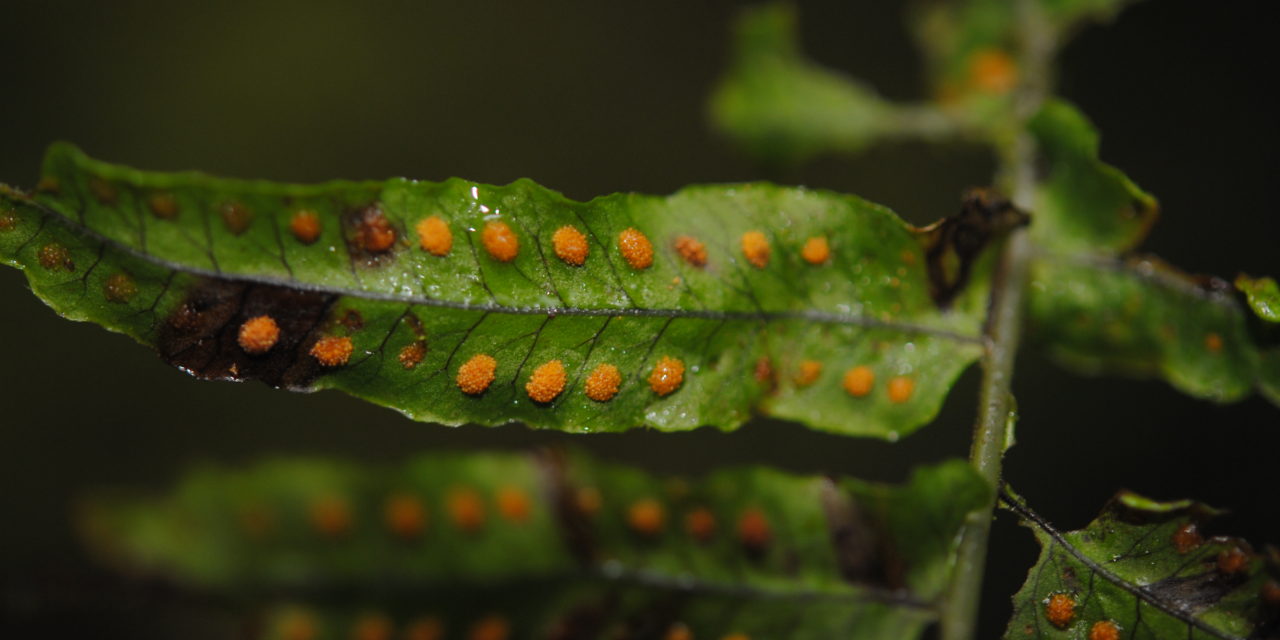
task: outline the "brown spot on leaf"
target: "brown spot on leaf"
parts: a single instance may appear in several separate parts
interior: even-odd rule
[[[0,211],[0,232],[7,232],[16,228],[19,221],[16,212],[10,209]]]
[[[1171,537],[1171,542],[1176,551],[1180,554],[1185,554],[1199,547],[1204,542],[1203,538],[1194,522],[1188,522],[1177,529]]]
[[[230,201],[224,203],[219,206],[218,212],[227,230],[234,235],[238,236],[242,234],[248,229],[252,222],[254,217],[252,212],[242,203],[235,201]]]
[[[1030,219],[1026,213],[1016,208],[1007,198],[990,189],[971,189],[966,195],[960,213],[920,230],[924,235],[925,256],[931,297],[940,308],[947,308],[968,282],[974,262],[992,239],[1013,229],[1027,224]]]
[[[188,292],[184,301],[176,306],[159,332],[157,347],[163,360],[200,378],[242,380],[257,379],[276,387],[306,388],[321,371],[318,362],[307,354],[309,346],[319,331],[334,299],[331,295],[280,287],[211,279],[200,282]],[[279,340],[266,354],[256,357],[246,353],[238,343],[240,328],[248,319],[268,314],[279,327]]]
[[[343,536],[352,528],[352,517],[350,505],[343,497],[331,494],[326,494],[313,501],[308,508],[308,517],[313,528],[320,533],[331,538]]]
[[[737,525],[738,538],[744,549],[753,555],[763,554],[768,548],[772,540],[772,531],[767,517],[759,507],[748,507],[740,516]]]
[[[416,341],[400,349],[398,360],[404,369],[410,370],[416,367],[424,358],[427,350],[425,342],[421,341]]]
[[[683,623],[678,622],[671,625],[663,636],[663,640],[694,640],[694,636],[688,626]]]
[[[36,191],[40,193],[57,194],[60,190],[60,183],[59,179],[53,176],[42,176],[39,180],[35,188]]]
[[[179,206],[177,200],[173,194],[166,192],[154,192],[147,199],[147,206],[155,217],[162,220],[172,220],[176,218],[179,212]]]
[[[49,243],[40,248],[37,254],[37,258],[42,267],[52,271],[64,269],[68,271],[75,271],[75,265],[73,261],[69,250],[61,244],[57,243]]]
[[[389,250],[394,246],[397,236],[396,230],[377,204],[372,204],[357,211],[349,217],[352,228],[352,244],[361,251],[370,254],[381,254]]]
[[[1217,558],[1217,566],[1219,571],[1228,575],[1239,573],[1247,569],[1250,556],[1238,547],[1234,547],[1220,552]]]
[[[983,48],[974,52],[969,60],[968,71],[969,76],[968,81],[970,85],[982,92],[996,94],[1002,94],[1011,91],[1018,82],[1018,70],[1013,58],[1007,53],[1001,50],[993,48]]]
[[[95,176],[89,179],[88,184],[89,191],[98,202],[104,205],[111,205],[115,204],[118,198],[118,191],[114,184],[103,178]]]
[[[1204,337],[1204,342],[1206,349],[1213,353],[1217,353],[1221,351],[1223,347],[1223,339],[1219,333],[1211,332]]]
[[[315,640],[319,635],[316,623],[312,616],[305,611],[295,610],[282,615],[278,620],[276,629],[278,637],[282,640]]]
[[[707,507],[699,507],[686,514],[684,523],[686,532],[695,540],[701,543],[709,542],[715,534],[716,528],[716,520],[714,515]]]
[[[445,629],[443,623],[437,618],[428,616],[414,621],[406,628],[404,636],[405,640],[442,640],[445,636]]]
[[[1060,629],[1066,628],[1075,618],[1076,601],[1067,593],[1057,593],[1052,595],[1046,600],[1044,611],[1045,618],[1053,625]]]
[[[355,332],[361,330],[364,326],[364,320],[362,315],[357,309],[346,309],[342,314],[340,318],[339,323],[349,331]]]
[[[120,272],[112,275],[106,279],[103,286],[104,296],[109,302],[121,304],[125,304],[131,301],[138,293],[138,288],[136,282],[127,274]]]
[[[1260,588],[1260,596],[1264,603],[1269,606],[1275,608],[1280,608],[1280,582],[1273,580],[1269,580]]]
[[[276,520],[274,513],[263,504],[255,502],[243,506],[238,511],[238,519],[241,527],[251,538],[262,539],[275,530]]]
[[[774,381],[774,371],[771,359],[767,356],[762,356],[757,359],[754,369],[753,376],[757,382],[771,385]]]

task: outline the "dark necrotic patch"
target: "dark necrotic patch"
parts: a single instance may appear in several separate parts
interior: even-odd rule
[[[393,260],[395,249],[403,235],[402,230],[388,219],[379,204],[373,203],[349,212],[343,216],[343,234],[353,264],[360,267],[373,267],[384,266]]]
[[[307,355],[310,345],[315,342],[337,296],[281,287],[226,280],[206,280],[192,288],[183,302],[176,307],[159,331],[157,348],[165,361],[199,378],[225,380],[260,380],[274,387],[308,388],[321,371],[315,360]],[[241,348],[237,338],[240,327],[247,319],[267,314],[276,321],[280,330],[279,340],[271,350],[261,355],[250,355]]]

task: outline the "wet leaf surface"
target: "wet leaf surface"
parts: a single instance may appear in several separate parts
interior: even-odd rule
[[[447,424],[512,422],[575,431],[614,431],[642,425],[667,430],[737,426],[757,411],[837,432],[895,439],[931,419],[959,373],[977,358],[991,262],[989,246],[1010,224],[994,212],[970,212],[943,226],[950,235],[911,228],[887,210],[851,196],[762,184],[691,187],[666,198],[621,193],[579,204],[525,180],[499,187],[453,179],[439,184],[402,180],[304,186],[143,172],[90,160],[71,146],[57,145],[48,153],[42,185],[33,196],[6,190],[0,257],[25,271],[35,292],[66,317],[96,322],[156,347],[165,360],[200,378],[250,380],[296,389],[340,389],[422,420]],[[856,368],[866,384],[845,383]]]
[[[1094,521],[1082,530],[1060,533],[1009,492],[1003,502],[1033,530],[1043,549],[1023,588],[1014,596],[1014,614],[1004,638],[1087,638],[1097,640],[1124,638],[1271,638],[1280,630],[1280,583],[1275,582],[1280,568],[1274,554],[1256,553],[1248,543],[1237,538],[1208,535],[1205,527],[1217,512],[1192,501],[1157,502],[1125,491],[1117,495]]]

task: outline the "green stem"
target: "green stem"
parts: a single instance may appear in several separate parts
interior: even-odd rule
[[[979,410],[970,456],[971,464],[994,489],[1000,486],[1002,456],[1009,443],[1007,439],[1016,408],[1010,388],[1019,341],[1030,251],[1030,241],[1025,228],[1012,232],[1005,245],[1001,263],[993,286],[991,312],[986,329],[986,351],[983,361],[984,372],[979,395]],[[1019,6],[1023,46],[1020,57],[1021,84],[1014,106],[1014,131],[998,144],[1001,178],[1014,203],[1028,211],[1033,208],[1035,187],[1035,143],[1025,126],[1044,101],[1049,83],[1049,62],[1055,48],[1054,35],[1033,1],[1022,1]],[[989,535],[996,500],[994,491],[991,500],[981,508],[969,514],[963,527],[948,595],[941,611],[941,640],[970,640],[975,635]]]

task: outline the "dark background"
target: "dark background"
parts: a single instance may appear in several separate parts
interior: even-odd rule
[[[435,180],[454,175],[496,184],[527,176],[578,199],[615,191],[670,192],[687,183],[768,179],[859,193],[921,223],[952,212],[964,187],[989,182],[992,163],[980,148],[882,147],[858,158],[823,158],[788,174],[766,174],[708,130],[703,101],[725,62],[733,2],[273,3],[14,2],[0,2],[0,180],[30,187],[48,142],[69,139],[99,158],[149,169],[199,169],[224,175],[292,181],[403,176]],[[19,271],[0,269],[0,630],[99,637],[226,637],[235,627],[203,603],[162,591],[123,588],[84,559],[69,525],[69,505],[88,488],[106,486],[166,487],[194,460],[243,464],[271,454],[306,452],[389,462],[429,449],[568,443],[658,469],[695,470],[749,462],[899,481],[916,462],[967,455],[978,372],[966,374],[936,423],[895,445],[812,433],[797,425],[758,420],[738,432],[569,436],[510,427],[451,429],[411,422],[396,413],[337,394],[298,395],[250,384],[200,383],[173,370],[125,337],[59,319],[28,292]],[[1140,3],[1112,25],[1090,27],[1065,50],[1060,90],[1093,118],[1104,135],[1103,156],[1162,199],[1163,218],[1146,247],[1191,270],[1215,274],[1280,273],[1280,228],[1273,194],[1277,167],[1276,21],[1261,3],[1198,1]],[[1082,378],[1062,371],[1028,349],[1020,360],[1016,388],[1023,417],[1005,475],[1044,515],[1068,529],[1084,525],[1114,490],[1123,486],[1160,498],[1195,497],[1232,510],[1222,529],[1280,543],[1276,489],[1280,412],[1256,397],[1226,408],[1184,397],[1157,381]],[[909,41],[897,2],[800,3],[805,45],[814,59],[869,80],[891,98],[921,97],[920,60]],[[997,521],[980,638],[1002,633],[1012,595],[1035,557],[1035,544],[1005,513]]]

